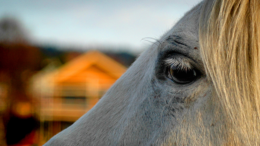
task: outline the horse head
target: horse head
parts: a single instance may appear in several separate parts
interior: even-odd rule
[[[259,126],[253,122],[249,123],[241,117],[252,120],[259,121],[258,115],[250,117],[259,108],[256,104],[253,109],[247,107],[251,106],[258,100],[244,99],[246,95],[242,94],[240,99],[240,90],[247,90],[251,86],[245,82],[247,77],[248,80],[259,79],[252,74],[244,75],[243,67],[246,67],[243,63],[247,62],[247,59],[251,59],[250,63],[255,65],[247,68],[250,71],[255,71],[256,66],[259,68],[259,63],[253,63],[260,59],[251,60],[254,47],[248,45],[253,41],[248,41],[243,49],[252,49],[244,55],[249,55],[241,62],[228,62],[230,56],[224,55],[230,52],[231,57],[240,57],[236,53],[242,48],[235,46],[245,37],[244,33],[256,36],[257,34],[252,34],[250,30],[243,30],[244,32],[236,28],[248,27],[245,25],[239,27],[229,20],[234,19],[235,22],[242,22],[245,24],[253,24],[253,22],[244,22],[253,12],[244,16],[242,9],[250,8],[254,7],[259,12],[259,3],[257,0],[247,1],[232,0],[228,1],[220,0],[206,0],[197,5],[191,10],[173,27],[148,49],[142,53],[122,77],[117,81],[94,107],[71,126],[58,134],[45,144],[46,146],[53,145],[67,146],[78,145],[93,145],[97,146],[110,145],[201,145],[252,144],[257,144],[259,140],[256,135],[259,131]],[[221,41],[231,39],[233,46],[225,45],[227,48],[223,48]],[[239,83],[231,85],[228,83],[237,83],[239,76],[246,87]],[[244,127],[243,122],[248,124],[249,126],[245,128],[235,128],[239,125]],[[243,111],[246,107],[252,114],[248,115]],[[250,130],[250,128],[256,128],[250,133],[245,132]],[[233,75],[229,70],[235,68]],[[239,14],[241,19],[235,19]],[[241,36],[241,39],[236,39],[236,36]],[[255,3],[256,7],[249,5]],[[252,93],[247,95],[255,97]],[[251,93],[259,90],[256,88]],[[239,48],[235,52],[233,48]],[[223,59],[218,61],[216,57]],[[240,105],[243,101],[246,105]],[[235,28],[238,31],[231,31]],[[227,33],[225,32],[233,32],[233,34]],[[248,138],[249,133],[252,137]],[[236,93],[235,89],[239,89]]]

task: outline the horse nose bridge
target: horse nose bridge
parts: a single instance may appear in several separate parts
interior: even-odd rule
[[[110,91],[117,90],[117,92],[122,92],[128,95],[135,95],[145,91],[146,90],[146,86],[149,85],[152,78],[155,66],[155,61],[157,57],[156,55],[157,53],[156,48],[150,48],[139,56],[137,59],[127,71],[114,85],[110,90]]]

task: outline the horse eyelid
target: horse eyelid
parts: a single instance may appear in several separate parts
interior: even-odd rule
[[[165,60],[164,63],[166,66],[170,66],[173,65],[177,67],[182,70],[189,70],[193,68],[189,61],[185,59],[179,58],[169,58]]]

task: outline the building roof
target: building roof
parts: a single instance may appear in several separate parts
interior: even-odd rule
[[[104,54],[98,51],[94,50],[95,51],[89,51],[86,53],[82,55],[67,63],[55,71],[54,71],[53,75],[54,79],[54,83],[59,83],[65,81],[74,76],[81,73],[86,70],[94,66],[100,69],[109,75],[117,79],[126,71],[126,67],[125,67],[112,59]]]

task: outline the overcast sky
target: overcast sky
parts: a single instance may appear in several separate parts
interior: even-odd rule
[[[121,0],[0,0],[0,18],[7,15],[13,16],[19,19],[28,31],[31,36],[33,42],[40,43],[44,43],[61,45],[92,46],[98,45],[123,46],[127,46],[137,50],[149,44],[148,42],[143,40],[143,39],[151,37],[152,38],[158,39],[178,21],[184,14],[187,11],[200,2],[202,0]]]

